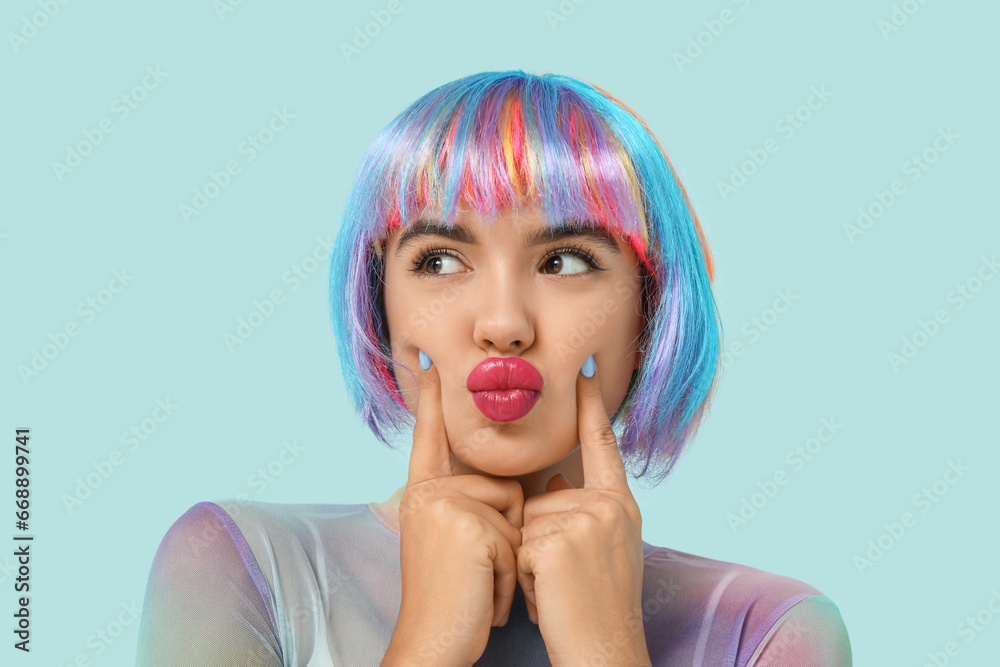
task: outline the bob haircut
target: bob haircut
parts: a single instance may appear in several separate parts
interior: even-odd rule
[[[636,478],[650,475],[655,486],[669,473],[687,441],[693,436],[711,400],[719,373],[721,328],[712,291],[713,261],[700,225],[668,157],[643,120],[628,107],[595,86],[569,76],[549,73],[539,75],[513,70],[469,75],[429,91],[394,119],[375,137],[356,174],[330,263],[331,314],[341,367],[354,408],[381,443],[390,446],[384,430],[410,428],[416,424],[400,395],[394,375],[390,343],[384,309],[384,241],[391,230],[432,216],[451,227],[460,198],[488,219],[523,205],[541,203],[549,227],[565,222],[611,230],[637,253],[643,273],[642,307],[645,323],[639,346],[641,364],[612,420],[626,468]]]

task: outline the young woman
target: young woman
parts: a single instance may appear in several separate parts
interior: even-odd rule
[[[341,225],[331,269],[331,304],[340,360],[354,407],[380,441],[389,445],[389,431],[412,433],[408,478],[384,503],[292,505],[229,501],[197,503],[169,529],[153,561],[140,632],[140,665],[561,665],[850,666],[850,643],[836,605],[813,587],[790,578],[651,545],[642,540],[640,514],[626,475],[660,482],[670,470],[707,410],[720,366],[719,325],[711,288],[713,262],[696,216],[663,150],[640,117],[610,95],[573,77],[512,71],[479,73],[442,86],[421,97],[380,132],[363,160]]]

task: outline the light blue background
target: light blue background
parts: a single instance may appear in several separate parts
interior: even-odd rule
[[[804,3],[791,0],[698,3],[565,2],[566,21],[550,21],[559,3],[402,2],[402,9],[350,63],[340,50],[385,2],[322,4],[249,0],[220,15],[210,0],[165,3],[83,2],[66,4],[24,43],[11,42],[45,3],[13,0],[0,12],[3,104],[0,251],[3,372],[0,376],[6,503],[12,498],[14,428],[32,428],[32,654],[0,647],[3,664],[68,664],[80,653],[99,666],[133,663],[136,622],[99,655],[92,636],[117,618],[122,604],[141,604],[151,559],[164,532],[193,503],[245,494],[264,501],[357,503],[383,499],[405,482],[407,455],[384,450],[349,411],[327,314],[327,261],[294,290],[282,277],[336,232],[348,187],[364,150],[380,128],[423,92],[465,74],[492,69],[565,72],[593,82],[631,105],[657,133],[686,185],[717,261],[716,291],[728,345],[740,340],[745,352],[728,367],[709,418],[670,478],[654,491],[637,488],[647,542],[800,578],[834,598],[846,620],[858,665],[919,665],[951,640],[961,648],[953,664],[987,666],[1000,650],[1000,618],[966,641],[956,627],[1000,590],[996,517],[999,279],[988,280],[960,310],[948,295],[1000,251],[995,203],[998,145],[996,3],[905,2],[915,13],[896,31],[884,35],[877,22],[891,20],[893,2]],[[247,342],[230,352],[222,336],[275,288],[287,298]],[[178,208],[232,159],[243,169],[200,215],[185,223]],[[907,187],[880,219],[851,243],[844,229],[897,178]],[[79,166],[60,180],[51,165],[107,118],[115,127]],[[780,149],[725,200],[717,185],[771,136]],[[854,560],[907,510],[917,519],[878,562],[860,572]],[[725,518],[779,470],[790,480],[735,532]],[[949,318],[909,362],[894,369],[886,358],[941,308]],[[70,513],[62,499],[117,448],[124,462]],[[23,380],[18,369],[72,321],[81,329],[38,376]],[[241,142],[267,125],[275,107],[295,116],[252,162],[238,150]],[[119,438],[168,398],[180,407],[132,452]],[[285,439],[294,439],[305,451],[260,493],[249,477],[278,455]],[[76,309],[124,269],[134,278],[92,322]],[[815,435],[825,417],[844,426],[798,471],[785,455]],[[942,477],[952,460],[970,468],[925,514],[912,498]],[[931,147],[941,127],[959,136],[915,182],[904,163]],[[679,68],[674,58],[727,8],[732,18],[691,63]],[[832,93],[789,138],[775,124],[806,102],[814,85]],[[167,74],[124,119],[112,104],[142,82],[147,66]],[[766,313],[781,289],[798,299],[754,340],[745,328]],[[9,620],[14,600],[10,556],[0,557],[0,608]]]

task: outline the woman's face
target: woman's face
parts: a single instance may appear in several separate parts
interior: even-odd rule
[[[415,415],[419,392],[416,379],[397,362],[419,369],[418,349],[425,352],[437,368],[441,383],[443,419],[453,456],[472,469],[496,476],[522,475],[548,467],[569,455],[578,446],[576,377],[587,357],[594,355],[608,416],[612,415],[626,395],[633,371],[639,366],[639,342],[644,323],[641,306],[642,272],[638,256],[612,233],[576,229],[552,239],[539,207],[507,211],[491,222],[463,204],[458,210],[452,235],[443,225],[435,232],[422,220],[391,232],[385,243],[385,310],[397,384],[409,409]],[[508,421],[496,421],[481,410],[466,383],[472,370],[488,358],[518,357],[535,366],[543,381],[533,406],[524,416]]]

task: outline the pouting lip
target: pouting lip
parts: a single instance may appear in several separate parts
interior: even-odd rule
[[[467,380],[467,388],[472,392],[505,389],[524,389],[534,391],[540,391],[543,386],[543,379],[540,373],[530,362],[518,357],[490,357],[479,363],[470,373]]]
[[[509,389],[480,391],[472,392],[473,400],[481,412],[490,420],[502,423],[519,420],[528,414],[540,398],[540,392],[523,389]]]

